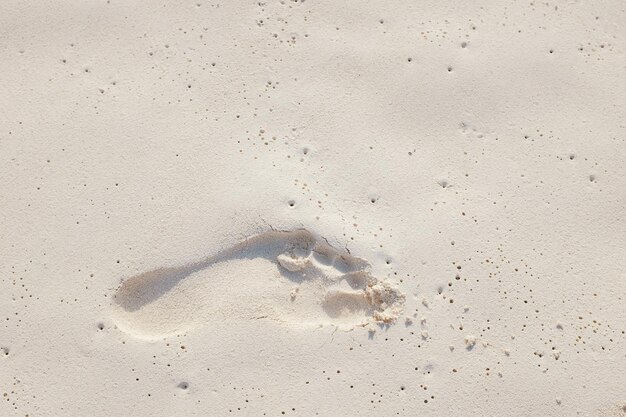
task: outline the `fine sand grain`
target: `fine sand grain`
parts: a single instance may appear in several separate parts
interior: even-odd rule
[[[622,1],[388,1],[270,0],[258,1],[86,0],[32,1],[2,0],[0,12],[0,417],[349,416],[626,417],[626,3]]]

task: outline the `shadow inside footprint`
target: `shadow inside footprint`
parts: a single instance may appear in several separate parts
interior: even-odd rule
[[[334,291],[328,293],[324,299],[322,305],[324,310],[328,316],[335,319],[344,317],[344,318],[356,315],[372,315],[372,305],[367,300],[363,293],[351,293]]]
[[[202,266],[185,266],[177,267],[161,268],[137,275],[125,281],[118,290],[115,296],[116,303],[125,310],[131,312],[136,311],[145,305],[157,299],[165,294],[175,286],[180,281],[194,272],[201,270]]]
[[[113,318],[121,329],[138,336],[162,336],[177,332],[211,320],[247,320],[260,317],[286,323],[314,324],[318,325],[327,323],[361,325],[384,318],[385,323],[392,322],[403,308],[404,296],[387,284],[380,286],[381,281],[370,274],[368,262],[335,249],[306,229],[285,232],[273,231],[253,236],[204,260],[177,267],[165,267],[142,273],[124,280],[114,295]],[[372,297],[373,288],[388,295]]]

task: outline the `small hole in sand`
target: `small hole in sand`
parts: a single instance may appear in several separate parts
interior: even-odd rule
[[[290,207],[294,207],[295,206],[295,202],[294,200],[290,200],[288,203]]]
[[[98,322],[97,327],[99,330],[103,330],[105,326],[104,325],[103,323],[99,323]]]
[[[183,381],[178,384],[178,386],[180,389],[187,390],[189,386],[189,384],[188,383]]]

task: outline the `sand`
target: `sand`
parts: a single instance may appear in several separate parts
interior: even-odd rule
[[[289,0],[212,2],[109,0],[27,2],[5,0],[0,7],[0,416],[626,416],[626,8],[623,2],[443,1],[365,1]]]

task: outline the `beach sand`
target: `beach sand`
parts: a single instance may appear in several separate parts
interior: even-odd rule
[[[626,416],[626,9],[624,2],[376,1],[281,0],[213,2],[107,0],[25,2],[5,0],[0,7],[0,416]]]

